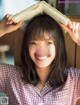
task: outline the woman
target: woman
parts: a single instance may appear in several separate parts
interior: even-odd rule
[[[46,104],[51,105],[75,105],[77,101],[77,100],[80,96],[80,70],[79,70],[72,68],[67,69],[66,66],[66,61],[67,63],[66,56],[65,43],[64,41],[63,32],[61,28],[57,22],[50,17],[46,15],[40,15],[32,19],[26,27],[23,41],[22,50],[22,56],[21,54],[22,60],[22,67],[16,67],[8,65],[1,64],[0,67],[0,91],[1,91],[7,94],[9,98],[9,103],[12,105],[48,105]],[[60,25],[69,32],[72,39],[79,45],[80,45],[80,35],[79,37],[80,29],[80,23],[77,23],[73,22],[67,27],[63,25]],[[1,35],[11,32],[15,30],[21,26],[22,22],[17,23],[19,24],[14,25],[12,19],[8,17],[8,20],[7,25],[3,24],[6,22],[6,18],[5,17],[1,23],[2,31]],[[77,38],[76,36],[77,34]]]

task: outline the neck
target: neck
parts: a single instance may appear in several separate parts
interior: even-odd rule
[[[48,68],[37,68],[37,72],[40,79],[40,83],[43,85],[45,85],[45,84],[50,73],[51,72],[50,67],[46,67]]]

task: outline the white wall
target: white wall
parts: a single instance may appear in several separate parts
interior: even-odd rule
[[[15,14],[25,9],[26,8],[27,8],[32,5],[38,2],[39,1],[33,0],[2,0],[3,2],[3,9],[2,7],[3,15],[4,15],[8,13],[13,14]]]

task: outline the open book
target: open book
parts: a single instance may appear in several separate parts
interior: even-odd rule
[[[21,20],[27,21],[28,20],[36,16],[36,15],[43,14],[44,13],[48,15],[58,22],[62,23],[66,25],[68,25],[70,21],[70,19],[66,16],[53,7],[49,5],[49,4],[44,1],[40,1],[42,2],[39,2],[24,10],[19,13],[17,13],[17,14],[13,16],[13,21],[16,23],[20,21]]]

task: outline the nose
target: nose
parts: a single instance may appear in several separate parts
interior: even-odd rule
[[[36,56],[41,57],[46,56],[48,54],[48,50],[47,47],[41,46],[40,45],[37,49],[36,54]]]

